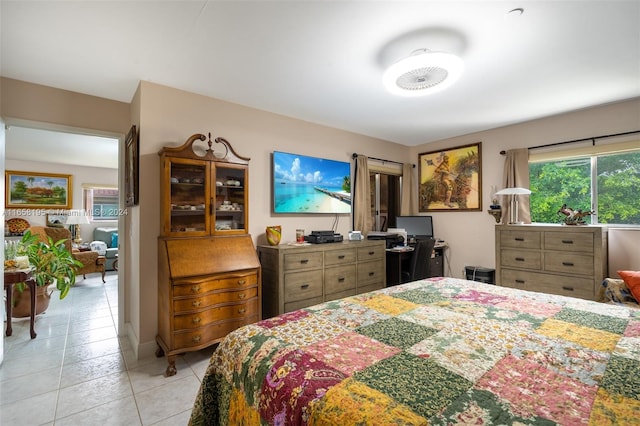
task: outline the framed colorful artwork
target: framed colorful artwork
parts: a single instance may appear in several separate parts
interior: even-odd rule
[[[14,208],[26,209],[47,208],[72,209],[72,176],[65,174],[13,171],[8,170],[5,173],[5,206],[7,209]]]
[[[125,205],[128,207],[137,205],[139,202],[139,135],[135,125],[133,125],[127,135],[125,141]]]
[[[482,203],[481,142],[473,144],[419,154],[419,212],[445,211],[482,211]]]

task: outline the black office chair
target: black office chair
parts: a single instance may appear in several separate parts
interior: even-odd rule
[[[403,283],[422,279],[430,277],[430,269],[431,257],[436,241],[432,238],[428,238],[426,239],[420,239],[416,241],[412,257],[410,263],[410,267],[408,271],[402,273]]]

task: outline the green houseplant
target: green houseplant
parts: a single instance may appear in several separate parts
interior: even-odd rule
[[[28,256],[33,277],[36,282],[37,287],[45,289],[50,285],[55,284],[60,293],[60,299],[65,298],[76,281],[76,270],[84,265],[73,257],[71,253],[65,246],[65,240],[53,241],[52,237],[47,237],[47,242],[43,242],[38,236],[27,230],[18,245],[18,254]],[[37,303],[37,314],[47,309],[50,295],[45,292],[44,299],[40,299],[41,303]],[[22,283],[15,286],[16,290],[21,293],[28,287]],[[23,295],[16,295],[16,309],[20,302],[28,298],[20,297]]]

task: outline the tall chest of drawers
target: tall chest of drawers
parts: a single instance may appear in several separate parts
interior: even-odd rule
[[[301,246],[280,245],[276,246],[258,245],[258,254],[262,268],[262,279],[263,299],[262,303],[263,317],[267,318],[320,303],[383,288],[386,283],[386,269],[385,242],[380,240],[363,240]]]
[[[156,338],[159,347],[158,356],[166,355],[168,360],[167,377],[176,374],[175,360],[178,354],[201,349],[220,341],[230,332],[244,325],[258,322],[261,317],[260,265],[250,235],[238,236],[198,238],[160,238],[158,242],[159,258],[158,283],[158,334]]]
[[[495,237],[496,243],[496,280],[499,285],[528,290],[595,300],[602,281],[607,275],[607,227],[591,226],[542,225],[532,224],[530,225],[497,225]]]

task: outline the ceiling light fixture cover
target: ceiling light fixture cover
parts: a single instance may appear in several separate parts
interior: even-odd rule
[[[433,52],[426,49],[420,49],[413,52],[412,55],[395,63],[386,71],[383,77],[383,83],[389,92],[403,96],[422,96],[440,91],[452,85],[461,76],[463,69],[463,64],[460,58],[452,54],[444,52]]]

